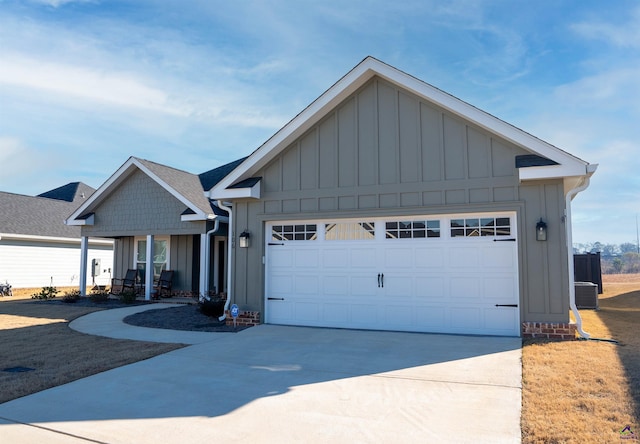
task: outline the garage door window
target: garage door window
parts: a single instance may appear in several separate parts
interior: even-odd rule
[[[375,240],[375,222],[342,222],[340,223],[331,223],[325,224],[325,239],[329,241],[336,240]]]
[[[451,219],[451,237],[456,237],[503,236],[511,236],[510,218],[506,217],[502,217],[500,218],[478,218],[456,219]]]
[[[317,224],[300,224],[298,225],[276,225],[272,227],[272,240],[277,241],[292,241],[315,240],[317,239]]]
[[[422,221],[387,221],[385,224],[385,235],[386,239],[400,239],[423,238],[436,238],[440,237],[440,220],[424,220]]]

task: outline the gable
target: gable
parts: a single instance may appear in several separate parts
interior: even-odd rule
[[[205,226],[205,222],[185,222],[180,219],[185,209],[184,204],[141,170],[136,170],[128,176],[127,180],[121,183],[107,195],[103,197],[99,204],[93,208],[93,225],[83,225],[81,234],[92,236],[115,236],[157,234],[178,234],[201,233]]]
[[[298,191],[322,197],[310,206],[307,210],[369,207],[444,204],[513,200],[517,194],[518,176],[515,159],[528,152],[453,115],[442,108],[426,101],[408,91],[376,77],[350,96],[320,122],[291,144],[265,167],[256,173],[262,177],[263,198],[269,200]],[[305,204],[294,204],[296,210]]]
[[[524,168],[518,171],[519,180],[530,180],[589,176],[594,173],[596,167],[551,145],[432,86],[375,59],[368,57],[347,74],[254,152],[239,166],[209,191],[208,196],[213,199],[230,199],[241,197],[254,197],[229,188],[236,183],[254,176],[287,147],[321,121],[350,96],[373,78],[377,77],[420,98],[424,102],[441,108],[451,117],[467,122],[475,127],[498,137],[528,154],[534,154],[552,160],[556,164]],[[381,132],[375,135],[384,146],[394,133]],[[456,168],[453,153],[446,168]],[[403,116],[399,121],[388,124],[402,125],[408,122]]]

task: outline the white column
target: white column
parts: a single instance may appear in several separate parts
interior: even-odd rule
[[[154,274],[154,235],[147,235],[146,240],[146,263],[145,286],[145,300],[151,300],[151,292],[153,288]]]
[[[209,255],[210,245],[210,237],[209,233],[202,233],[200,240],[200,263],[199,286],[199,291],[200,295],[208,295],[209,277],[209,261],[210,253]]]
[[[79,286],[81,296],[86,296],[87,271],[88,251],[88,236],[81,236],[81,249],[80,272]]]

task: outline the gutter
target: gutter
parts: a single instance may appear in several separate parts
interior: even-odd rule
[[[572,235],[571,201],[577,194],[587,189],[590,183],[590,176],[596,171],[597,165],[587,165],[587,174],[583,179],[580,185],[568,191],[565,200],[565,211],[566,221],[565,225],[568,256],[569,290],[569,299],[571,311],[575,316],[578,333],[585,339],[589,339],[591,335],[583,330],[582,325],[582,319],[577,308],[575,301],[575,279],[574,274],[575,272],[573,256]]]
[[[224,321],[226,318],[226,314],[229,307],[232,295],[232,255],[233,233],[233,215],[230,203],[229,206],[225,206],[221,200],[217,200],[217,206],[223,210],[227,211],[229,216],[228,217],[229,230],[227,244],[228,251],[227,266],[227,296],[224,307],[223,311],[223,315],[218,318],[219,321]]]

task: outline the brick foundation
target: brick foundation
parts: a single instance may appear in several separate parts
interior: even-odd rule
[[[236,319],[236,326],[254,326],[260,324],[260,312],[254,311],[240,311],[238,316]],[[226,325],[233,326],[234,320],[229,310],[226,310]]]
[[[577,326],[573,323],[555,323],[533,322],[522,322],[522,338],[539,338],[565,340],[576,340]]]

